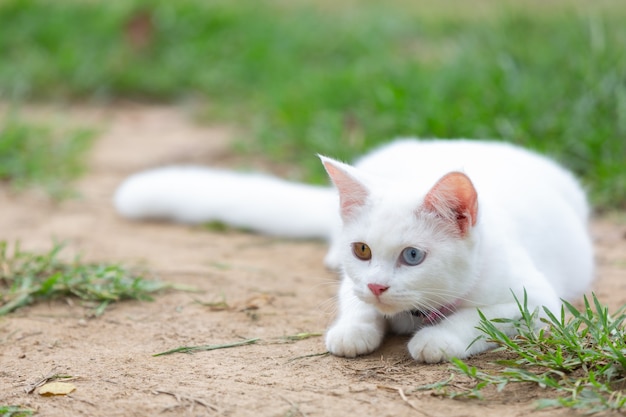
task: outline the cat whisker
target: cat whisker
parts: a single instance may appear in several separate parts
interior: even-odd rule
[[[317,309],[323,312],[326,316],[335,317],[339,312],[339,296],[335,295],[324,300],[317,304]]]
[[[475,304],[479,304],[479,302],[470,298],[466,297],[465,294],[461,294],[455,291],[438,289],[421,289],[421,292],[427,295],[441,296],[447,298],[451,298],[455,300],[459,300],[470,303]]]
[[[330,288],[334,290],[336,293],[336,289],[340,286],[340,282],[336,280],[326,280],[315,284],[310,287],[313,289],[323,289]]]

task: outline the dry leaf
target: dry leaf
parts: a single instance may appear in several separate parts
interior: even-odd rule
[[[239,311],[244,311],[257,310],[266,305],[271,305],[274,301],[276,297],[266,294],[259,294],[253,296],[249,298],[244,302],[244,306]]]
[[[64,382],[51,382],[42,386],[39,390],[39,394],[43,396],[66,395],[72,392],[76,389],[76,386],[70,383]]]

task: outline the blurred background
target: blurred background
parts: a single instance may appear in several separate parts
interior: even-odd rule
[[[201,122],[236,125],[240,134],[254,140],[236,148],[237,152],[264,153],[274,160],[291,161],[306,181],[321,182],[326,179],[314,154],[321,153],[348,159],[396,136],[489,138],[513,142],[552,156],[581,176],[598,210],[626,209],[626,1],[527,0],[424,1],[322,0],[142,0],[0,0],[0,99],[3,103],[0,121],[0,179],[20,185],[40,181],[61,184],[81,171],[80,156],[98,136],[88,129],[60,133],[20,117],[20,107],[36,102],[113,103],[121,99],[152,103],[200,102]]]

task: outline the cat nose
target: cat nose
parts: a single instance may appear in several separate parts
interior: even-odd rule
[[[367,285],[371,292],[377,297],[387,290],[388,290],[389,286],[371,283]]]

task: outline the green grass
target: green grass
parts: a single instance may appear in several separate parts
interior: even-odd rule
[[[182,0],[85,2],[66,0],[52,4],[44,0],[6,0],[0,4],[0,93],[27,99],[65,99],[98,100],[122,97],[168,101],[197,97],[208,103],[206,114],[210,120],[226,120],[244,128],[242,147],[253,154],[262,151],[274,159],[292,161],[303,168],[302,176],[317,182],[325,178],[314,155],[319,152],[347,159],[397,135],[449,137],[500,138],[551,154],[581,175],[600,208],[626,208],[626,82],[626,24],[626,5],[611,1],[589,7],[584,2],[560,1],[553,4],[482,1],[475,7],[404,2],[379,3],[367,1],[337,4],[321,1],[290,3],[267,0],[216,1]]]
[[[29,122],[13,114],[9,114],[0,123],[0,181],[9,182],[17,189],[32,185],[43,186],[54,198],[63,198],[72,192],[68,182],[82,173],[85,167],[84,162],[84,155],[89,146],[94,135],[92,131],[84,129],[58,129],[46,124]]]
[[[540,400],[537,404],[539,408],[554,407],[567,407],[590,413],[626,410],[626,395],[623,390],[626,382],[626,332],[624,328],[626,316],[623,308],[612,316],[593,294],[592,300],[584,299],[584,308],[580,310],[565,302],[559,315],[544,308],[546,318],[540,319],[546,327],[537,330],[535,324],[539,318],[539,310],[529,311],[526,302],[518,303],[521,315],[519,320],[502,319],[488,320],[483,316],[479,327],[487,339],[496,343],[509,359],[498,361],[499,370],[482,371],[458,359],[453,360],[457,371],[475,381],[475,385],[463,391],[457,391],[448,387],[450,380],[426,388],[442,391],[446,395],[454,397],[482,397],[482,390],[488,387],[494,387],[499,391],[505,390],[508,385],[516,383],[529,383],[550,391],[549,398]],[[512,323],[517,331],[516,337],[509,337],[498,328],[497,323]]]
[[[177,353],[186,353],[188,354],[203,351],[209,351],[221,349],[225,349],[254,344],[260,340],[259,338],[252,338],[241,341],[232,343],[214,345],[210,345],[188,346],[180,347],[176,348],[166,351],[154,354],[151,356],[163,356],[172,354]]]
[[[5,417],[21,417],[32,416],[35,412],[32,410],[23,408],[19,406],[0,405],[0,416]]]
[[[186,353],[188,354],[203,351],[208,351],[238,347],[263,342],[263,340],[259,338],[249,338],[241,341],[223,344],[211,345],[183,346],[151,355],[154,356],[163,356],[178,353]],[[278,341],[273,343],[291,343],[305,340],[311,338],[320,337],[324,334],[313,332],[302,332],[294,335],[289,335],[273,339]],[[328,351],[321,354],[314,354],[313,356],[328,354]],[[308,355],[304,357],[312,357]]]
[[[78,259],[73,262],[66,262],[60,259],[59,255],[63,247],[56,243],[49,252],[39,253],[21,250],[18,244],[11,246],[4,240],[0,244],[0,316],[7,314],[23,306],[41,301],[71,297],[76,297],[91,304],[96,315],[101,315],[110,303],[128,299],[150,300],[153,293],[167,289],[184,289],[183,287],[147,279],[142,275],[116,264],[92,263],[83,262]]]

